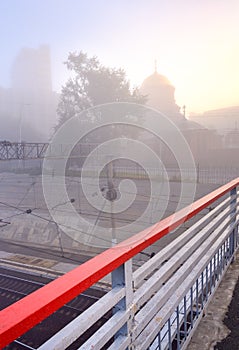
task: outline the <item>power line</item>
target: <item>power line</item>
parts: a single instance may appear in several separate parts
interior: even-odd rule
[[[0,238],[0,242],[12,245],[19,247],[23,247],[30,250],[31,251],[35,251],[43,253],[58,257],[62,257],[60,255],[55,253],[51,250],[52,251],[47,251],[47,253],[45,248],[40,248],[32,246],[30,247],[26,245],[20,243],[14,242],[10,241],[12,242],[7,241],[7,242],[3,239]],[[86,260],[81,260],[68,257],[65,256],[62,258],[79,263],[84,263],[85,261]],[[70,254],[72,254],[71,252]]]
[[[62,224],[63,223],[58,223],[55,221],[51,219],[46,218],[38,214],[36,214],[32,212],[34,209],[30,209],[30,208],[25,211],[15,206],[11,205],[8,204],[1,201],[0,200],[0,204],[1,204],[7,207],[13,208],[20,211],[24,214],[30,214],[33,216],[43,220],[49,223],[53,223],[59,226],[59,227],[63,227],[89,236],[97,238],[105,242],[110,243],[111,243],[111,241],[96,235],[90,234],[88,232],[77,229],[68,225]]]
[[[28,189],[26,191],[24,195],[18,204],[19,207],[23,201],[24,201],[31,189],[35,186],[36,182],[34,180],[30,185]]]
[[[59,240],[60,247],[62,251],[61,234],[59,231],[59,227],[65,227],[88,236],[91,237],[97,238],[104,242],[111,243],[111,241],[105,238],[98,236],[92,232],[90,233],[86,231],[80,230],[69,225],[59,224],[55,221],[44,217],[31,211],[36,210],[42,208],[36,208],[24,210],[18,206],[24,201],[24,200],[33,186],[33,189],[37,181],[32,181],[32,182],[21,200],[17,206],[10,205],[6,203],[0,202],[0,204],[6,205],[11,208],[22,211],[20,213],[16,214],[1,220],[6,220],[12,217],[21,215],[26,214],[30,214],[43,220],[49,223],[52,223],[56,225],[57,233]],[[103,210],[101,210],[98,215],[94,224],[95,226],[99,220],[101,215],[101,219],[111,219],[107,215],[103,215]],[[155,199],[159,200],[162,196],[155,196],[143,194],[138,194],[136,195],[141,196],[144,198],[151,199]],[[145,229],[145,225],[149,225],[153,223],[151,221],[139,220],[138,219],[137,224],[142,225]],[[130,214],[131,220],[125,218],[117,218],[118,221],[124,222],[128,221],[128,223],[133,223],[135,222],[134,218],[132,221],[132,214]],[[83,183],[72,178],[71,177],[69,185],[70,188],[74,181],[75,182],[81,184]],[[126,233],[134,234],[137,232],[133,232],[123,227],[122,230]],[[51,209],[53,209],[59,206],[68,203],[66,202],[60,203]],[[128,191],[123,191],[123,193],[136,194],[132,192]],[[84,215],[95,215],[89,212],[85,212]],[[153,213],[158,211],[155,209],[156,203],[153,209]],[[171,199],[170,203],[178,203],[178,201],[172,201]],[[4,226],[11,224],[9,223],[4,223]],[[88,183],[88,185],[95,186],[95,185]],[[63,213],[67,212],[66,210],[62,210]],[[73,239],[73,240],[78,242],[77,240]],[[127,226],[127,222],[126,224],[125,226]]]

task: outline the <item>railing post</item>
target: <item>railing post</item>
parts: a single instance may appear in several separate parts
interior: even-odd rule
[[[132,303],[133,297],[133,282],[132,263],[132,259],[131,259],[127,261],[122,265],[112,272],[112,289],[116,287],[117,286],[125,287],[125,296],[114,308],[113,312],[115,313],[120,310],[129,310]],[[133,322],[132,315],[130,315],[129,318],[128,322],[116,333],[115,338],[119,336],[130,337],[131,331],[133,326]]]
[[[237,193],[238,187],[235,187],[235,223],[237,219],[238,207],[237,209],[238,195],[238,191]],[[236,225],[234,230],[235,238],[235,249],[237,248],[238,244],[238,225]]]
[[[197,169],[196,172],[197,170],[197,174],[196,177],[197,175],[196,180],[198,184],[200,181],[200,171],[199,162],[197,165]]]
[[[236,214],[237,210],[236,206],[237,198],[237,187],[234,187],[230,192],[231,199],[230,203],[231,209],[232,225],[235,225],[236,219]],[[237,241],[237,227],[235,226],[231,234],[230,239],[230,255],[234,255],[238,242]]]

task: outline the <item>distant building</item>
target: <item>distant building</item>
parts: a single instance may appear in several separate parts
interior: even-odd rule
[[[223,148],[239,148],[239,106],[235,106],[231,107],[214,110],[204,112],[203,114],[195,114],[190,116],[190,119],[199,123],[210,129],[216,130],[222,137],[223,141]]]
[[[12,120],[11,134],[15,141],[23,140],[26,141],[47,141],[52,133],[52,129],[56,122],[56,110],[58,102],[58,95],[52,91],[51,72],[50,50],[48,46],[44,45],[37,49],[29,48],[23,48],[16,57],[12,67],[11,78],[11,85],[10,89],[0,89],[0,112],[3,120],[9,118]],[[8,124],[7,119],[5,124]]]
[[[28,92],[31,91],[33,95],[39,94],[43,95],[52,92],[51,69],[50,48],[46,45],[41,45],[38,49],[28,48],[23,48],[16,57],[12,67],[12,72],[11,76],[12,80],[12,88],[15,90],[24,90]]]
[[[140,88],[140,92],[148,97],[147,104],[152,107],[158,110],[171,118],[175,120],[182,120],[184,119],[180,112],[180,107],[176,104],[174,95],[175,89],[171,84],[167,78],[160,74],[155,69],[155,72],[144,80]]]
[[[231,149],[235,148],[239,149],[239,129],[236,127],[230,131],[226,133],[224,140],[225,147],[227,148],[231,148]]]
[[[207,111],[201,114],[196,114],[190,115],[190,120],[192,120],[202,124],[203,125],[208,128],[217,130],[220,134],[225,134],[227,131],[235,129],[235,127],[239,126],[239,106],[232,106],[234,107],[230,107],[213,110]]]
[[[147,105],[161,112],[174,122],[181,131],[183,135],[186,139],[194,156],[196,162],[205,162],[208,155],[213,150],[221,147],[221,138],[215,130],[210,130],[196,121],[188,120],[180,111],[180,107],[176,104],[174,95],[175,89],[166,77],[158,73],[155,68],[155,72],[144,80],[140,89],[140,92],[148,97]],[[172,156],[170,159],[167,151],[167,155],[164,160],[166,163],[168,159],[172,160]],[[161,145],[161,149],[165,146]]]

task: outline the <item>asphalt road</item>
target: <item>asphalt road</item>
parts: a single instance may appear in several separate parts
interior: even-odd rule
[[[238,350],[239,348],[239,279],[238,279],[234,290],[231,302],[228,308],[228,312],[227,312],[223,321],[224,325],[230,330],[230,334],[224,339],[220,342],[217,343],[214,348],[216,350]]]

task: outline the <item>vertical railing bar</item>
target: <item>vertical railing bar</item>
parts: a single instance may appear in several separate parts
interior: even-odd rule
[[[220,261],[220,278],[222,276],[223,266],[223,247],[221,244],[220,251],[221,258]]]
[[[184,297],[184,338],[186,338],[187,330],[187,313],[186,298],[186,294]]]
[[[158,345],[159,343],[158,349],[161,350],[161,331],[159,331],[158,336]]]
[[[206,267],[206,302],[208,299],[208,264]]]
[[[222,271],[224,271],[225,263],[225,252],[224,254],[225,250],[225,240],[222,245]]]
[[[224,241],[223,246],[223,271],[225,269],[226,261],[226,241]]]
[[[225,240],[224,245],[224,270],[227,264],[227,240]]]
[[[177,350],[180,350],[180,331],[179,316],[179,307],[178,305],[176,310],[177,324]]]
[[[213,277],[214,275],[213,282],[213,286],[215,289],[216,279],[216,253],[213,258],[214,262],[213,264],[214,266]]]
[[[227,263],[234,254],[234,229],[233,231],[230,235],[227,240]],[[233,241],[232,248],[231,250],[230,248],[231,240]]]
[[[238,245],[238,241],[239,237],[238,238],[239,230],[239,225],[236,225],[235,230],[236,231],[235,234],[235,246],[237,249]],[[238,205],[239,203],[238,199],[239,193],[237,190],[237,186],[236,188],[236,205]],[[238,210],[236,210],[236,215],[237,217]],[[238,207],[239,206],[235,207],[238,208]]]
[[[225,248],[224,244],[225,246],[225,241],[224,241],[221,247],[222,249],[222,271],[224,271],[225,259]]]
[[[236,211],[237,193],[237,187],[235,187],[230,191],[231,203],[230,201],[231,211],[231,216],[233,219],[232,225],[233,224],[234,224],[236,220]],[[235,255],[234,254],[236,247],[235,242],[236,244],[236,227],[233,228],[235,229],[233,229],[230,241],[231,255]]]
[[[212,292],[212,258],[210,261],[210,295]]]
[[[196,284],[196,311],[197,319],[199,314],[198,309],[198,279],[197,277]]]
[[[204,275],[202,270],[201,277],[201,306],[202,310],[204,306],[204,285],[203,281]]]
[[[191,328],[193,328],[194,319],[193,310],[193,287],[191,287],[190,290],[190,308],[191,324]]]
[[[172,350],[172,346],[171,333],[171,320],[169,317],[168,322],[168,336],[169,348],[168,346],[169,350]]]

